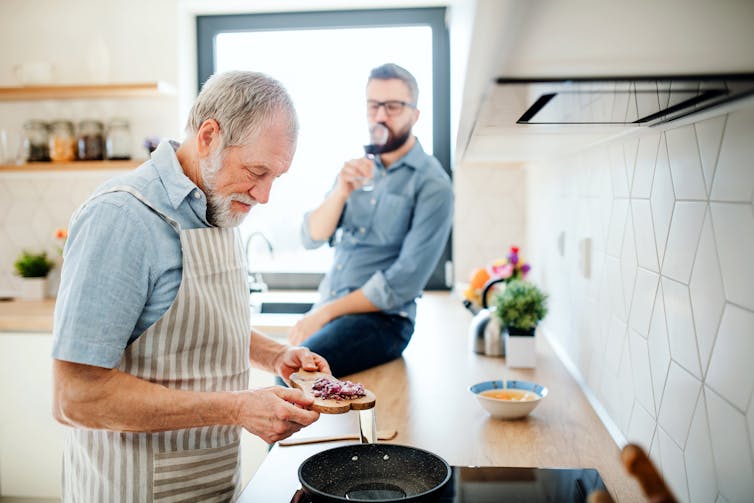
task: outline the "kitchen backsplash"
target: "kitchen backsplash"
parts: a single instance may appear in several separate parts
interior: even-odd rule
[[[754,354],[754,105],[743,109],[663,131],[645,128],[639,136],[603,145],[565,159],[527,166],[527,234],[531,248],[532,277],[550,293],[551,310],[541,327],[567,357],[626,440],[636,442],[648,450],[679,499],[687,502],[751,501],[754,490],[754,374],[751,370]],[[591,244],[591,268],[582,266]]]
[[[57,266],[51,271],[48,294],[54,295],[58,284],[60,257],[58,249],[62,243],[55,238],[55,229],[67,227],[69,219],[77,207],[86,200],[95,188],[107,179],[121,172],[110,170],[106,171],[26,173],[20,172],[8,172],[0,173],[0,296],[14,296],[18,291],[18,278],[14,273],[13,264],[22,249],[36,252],[47,251],[49,257],[57,261]]]

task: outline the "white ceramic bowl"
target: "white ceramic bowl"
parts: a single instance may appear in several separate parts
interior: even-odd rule
[[[515,419],[527,416],[541,401],[548,393],[548,388],[532,382],[512,380],[505,381],[499,380],[494,381],[486,381],[475,384],[469,387],[469,391],[474,394],[477,400],[481,405],[492,417],[500,419]],[[530,392],[537,397],[532,400],[522,400],[495,398],[483,395],[482,392],[492,390],[504,390],[502,389],[515,390],[520,390]]]

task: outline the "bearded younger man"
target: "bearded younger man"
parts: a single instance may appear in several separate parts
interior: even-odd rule
[[[334,264],[319,287],[321,299],[314,309],[298,322],[289,335],[289,342],[305,346],[327,358],[335,376],[343,376],[387,362],[400,356],[407,345],[413,332],[416,309],[415,299],[421,294],[447,243],[452,221],[453,197],[451,181],[438,160],[425,152],[411,130],[421,114],[417,108],[418,90],[416,80],[406,69],[394,64],[386,64],[372,70],[367,82],[365,108],[367,125],[371,130],[378,124],[388,128],[388,140],[374,159],[364,157],[347,161],[341,169],[333,188],[318,208],[305,215],[302,230],[304,246],[314,248],[327,243],[335,248]],[[372,177],[373,181],[368,190],[364,190],[363,179]]]

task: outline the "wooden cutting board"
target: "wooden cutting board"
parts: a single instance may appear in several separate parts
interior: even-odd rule
[[[314,397],[312,388],[315,380],[322,377],[335,381],[338,381],[333,376],[325,373],[301,370],[289,376],[293,387],[300,389],[306,394],[314,398],[314,402],[311,409],[326,414],[340,414],[348,412],[350,410],[363,410],[375,407],[376,395],[366,388],[366,395],[355,399],[347,400],[323,399]]]

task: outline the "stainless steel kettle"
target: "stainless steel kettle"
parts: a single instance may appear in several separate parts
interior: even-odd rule
[[[482,305],[482,309],[479,309],[475,304],[468,300],[463,301],[464,306],[474,314],[469,326],[468,334],[471,344],[472,350],[476,353],[491,356],[504,356],[505,353],[503,344],[502,331],[499,322],[488,307],[487,298],[489,292],[493,286],[507,280],[500,278],[490,280],[484,285],[481,297]]]

